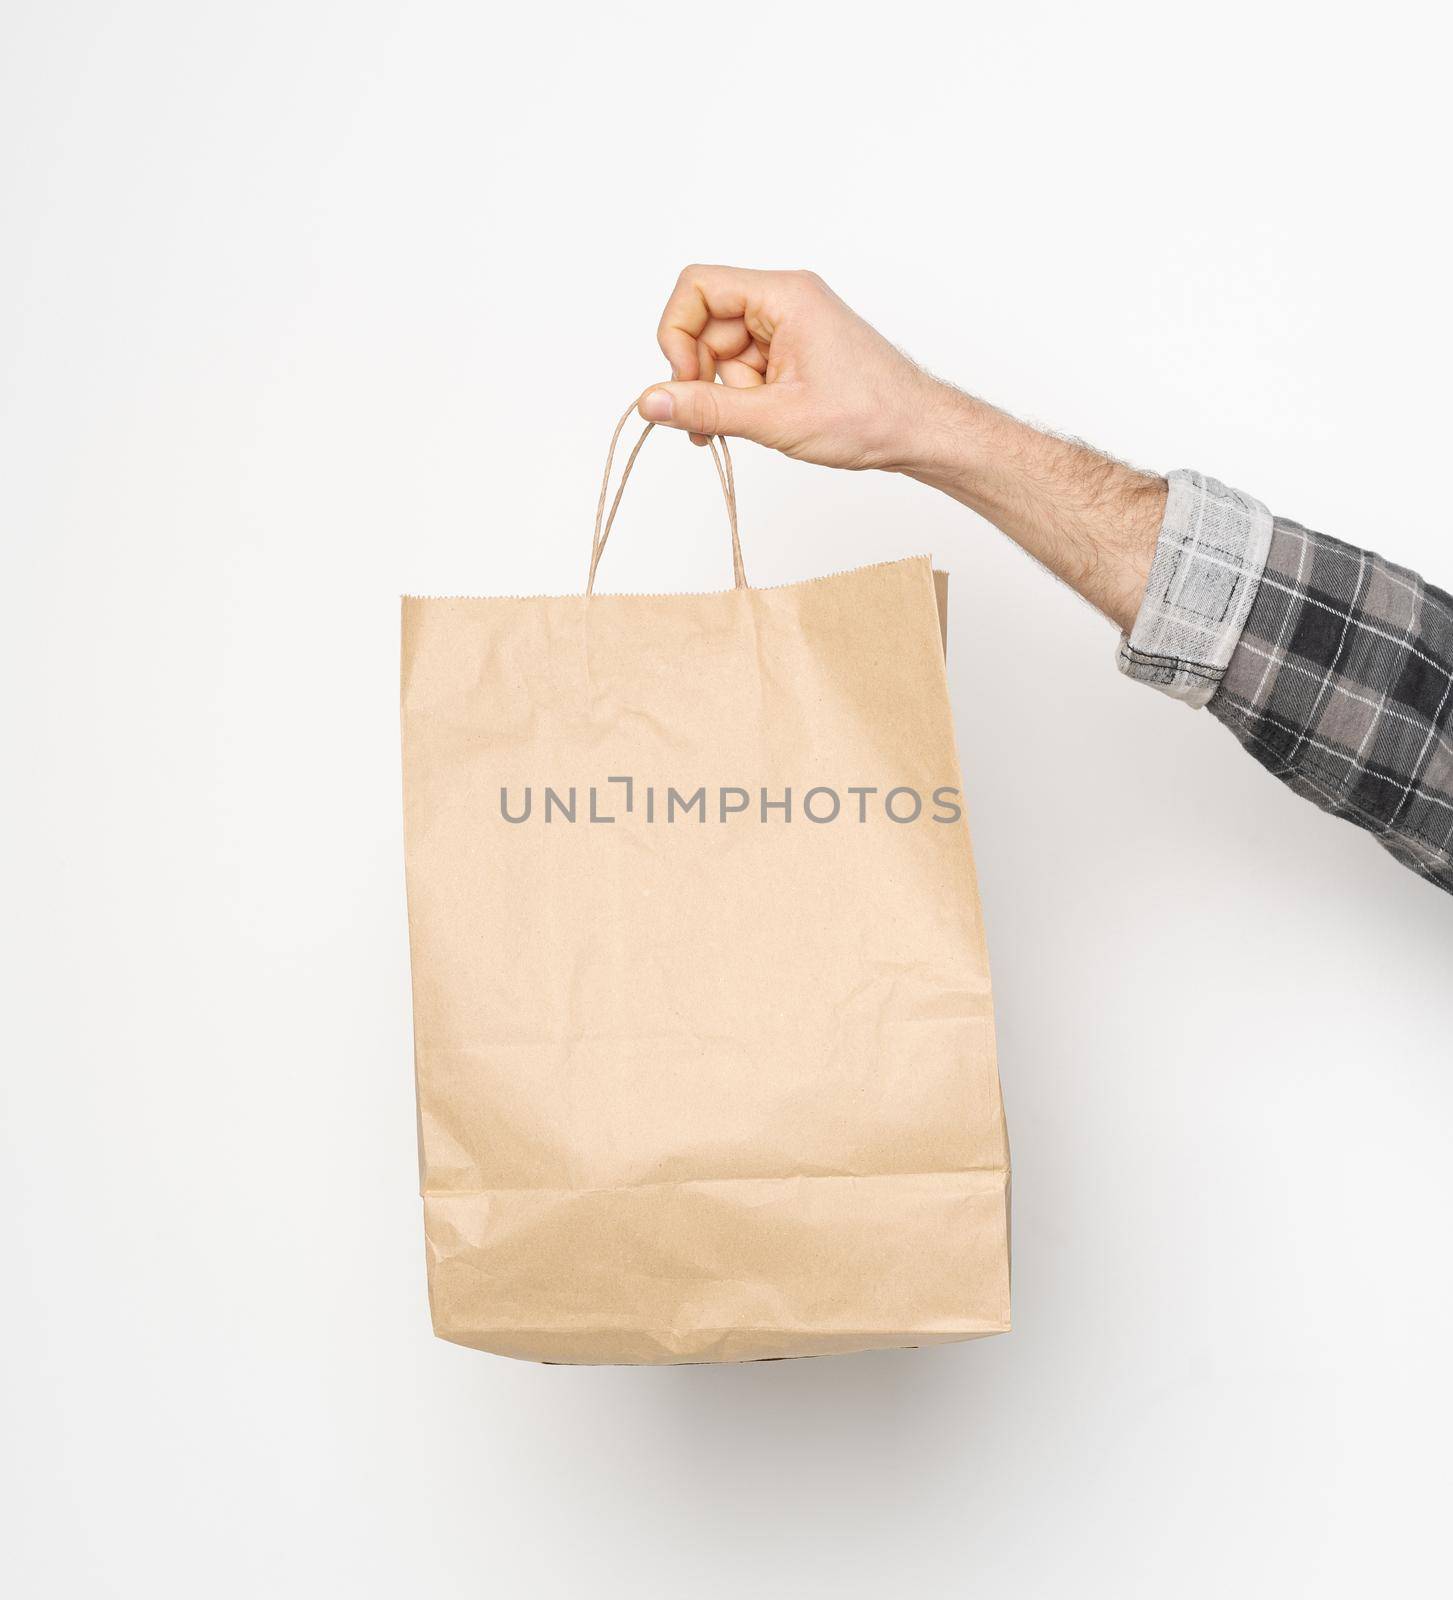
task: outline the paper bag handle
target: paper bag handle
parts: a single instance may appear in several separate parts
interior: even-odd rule
[[[656,424],[647,423],[625,462],[619,484],[607,515],[606,502],[617,444],[626,424],[637,411],[634,402],[617,424],[610,442],[596,511],[595,528],[586,594],[592,596],[599,562],[616,517],[628,478],[644,443]],[[707,440],[724,495],[731,534],[734,586],[739,589],[747,587],[738,533],[737,510],[732,463],[725,436]]]

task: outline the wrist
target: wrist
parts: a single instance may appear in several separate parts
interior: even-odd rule
[[[985,402],[925,374],[924,386],[913,398],[912,408],[892,445],[888,469],[965,499],[983,479],[993,457],[995,426],[1010,420]]]

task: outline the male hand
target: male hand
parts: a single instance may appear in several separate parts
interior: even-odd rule
[[[858,316],[815,274],[694,265],[683,270],[661,318],[657,339],[671,366],[674,381],[648,389],[637,405],[642,418],[686,431],[700,444],[712,433],[746,438],[801,460],[838,468],[910,471],[923,462],[928,443],[948,426],[949,416],[968,399],[930,377]]]

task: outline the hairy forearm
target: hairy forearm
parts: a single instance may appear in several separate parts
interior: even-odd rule
[[[946,385],[938,385],[897,470],[950,495],[996,526],[1125,631],[1130,629],[1141,601],[1165,507],[1167,489],[1165,479],[1130,468],[1078,443],[1046,434]]]

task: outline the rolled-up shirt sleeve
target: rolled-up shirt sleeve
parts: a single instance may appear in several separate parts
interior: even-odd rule
[[[1167,509],[1140,612],[1117,654],[1120,670],[1193,706],[1204,706],[1274,775],[1320,808],[1365,827],[1399,862],[1453,893],[1453,597],[1379,555],[1272,516],[1260,502],[1194,472],[1170,474]]]
[[[1169,474],[1166,508],[1143,600],[1130,633],[1120,641],[1118,664],[1123,672],[1193,706],[1206,706],[1224,677],[1245,626],[1268,553],[1274,519],[1262,503],[1196,472],[1182,470]]]

